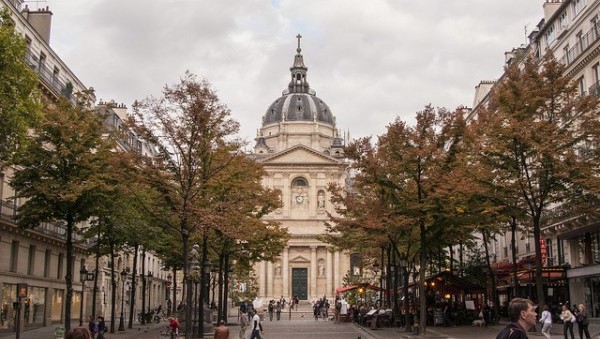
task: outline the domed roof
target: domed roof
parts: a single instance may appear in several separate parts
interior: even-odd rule
[[[282,96],[275,100],[269,107],[263,117],[263,126],[284,121],[311,121],[335,125],[335,119],[329,108],[321,99],[316,96],[316,92],[311,89],[306,79],[307,68],[304,64],[300,46],[300,35],[298,35],[298,46],[293,65],[290,69],[291,73],[291,80],[287,89],[283,91]]]
[[[263,126],[284,121],[316,121],[333,125],[335,124],[335,120],[328,106],[319,98],[314,95],[306,93],[288,93],[279,98],[272,103],[266,112],[263,118]]]

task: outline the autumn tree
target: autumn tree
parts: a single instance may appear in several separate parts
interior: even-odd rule
[[[27,133],[30,127],[40,120],[40,103],[38,94],[36,90],[37,76],[25,61],[27,46],[24,38],[15,32],[15,25],[7,8],[2,7],[0,11],[0,164],[10,158],[27,140]]]
[[[228,216],[222,213],[221,204],[214,188],[225,183],[228,170],[246,156],[241,150],[241,143],[232,136],[238,131],[239,124],[230,118],[230,110],[220,102],[216,94],[207,81],[198,81],[195,75],[187,72],[178,84],[164,87],[162,98],[148,98],[133,105],[134,117],[131,122],[131,127],[137,135],[156,147],[158,154],[152,157],[141,156],[137,160],[136,165],[145,183],[158,192],[161,205],[170,212],[165,215],[153,214],[158,223],[179,235],[182,247],[183,269],[188,291],[191,290],[190,267],[190,243],[192,239],[199,239],[202,243],[201,264],[208,260],[208,239],[211,229],[223,225]],[[192,335],[191,321],[186,321],[186,335]],[[192,294],[187,293],[186,305],[192,305]],[[191,319],[191,307],[186,307],[186,319]],[[201,275],[200,285],[205,286],[205,275]],[[201,298],[205,297],[202,289]]]
[[[34,129],[34,135],[21,154],[15,159],[16,171],[9,184],[15,189],[15,196],[25,202],[18,207],[17,222],[21,227],[34,228],[45,222],[52,222],[64,225],[66,232],[66,268],[65,328],[69,330],[71,317],[73,271],[74,263],[73,236],[80,223],[97,214],[98,200],[111,188],[108,184],[110,176],[107,165],[112,145],[103,138],[103,117],[81,103],[74,106],[63,99],[56,105],[46,109],[42,123]]]
[[[470,198],[475,190],[468,174],[464,141],[466,127],[462,108],[452,112],[427,106],[416,117],[416,125],[412,127],[398,119],[389,125],[385,134],[380,137],[376,146],[372,146],[368,140],[361,140],[348,146],[346,153],[354,162],[352,166],[356,172],[354,183],[345,193],[338,188],[332,187],[334,199],[342,206],[338,209],[341,218],[331,218],[333,222],[327,230],[331,232],[330,240],[339,246],[348,246],[352,243],[389,241],[407,256],[415,258],[421,279],[425,278],[429,252],[439,253],[439,249],[449,244],[453,239],[448,236],[465,223],[463,215],[467,213]],[[419,284],[422,335],[425,333],[426,309],[423,285]]]
[[[550,52],[541,61],[529,57],[522,64],[517,63],[508,67],[503,78],[493,91],[488,108],[480,112],[477,117],[480,139],[478,150],[484,162],[493,169],[494,183],[515,195],[511,207],[520,208],[529,216],[525,226],[533,231],[536,263],[535,271],[537,302],[545,305],[542,280],[542,260],[540,244],[541,234],[540,229],[550,208],[558,206],[582,207],[586,201],[594,200],[598,192],[598,139],[599,127],[597,98],[579,93],[575,81],[565,74],[565,67],[554,58]]]

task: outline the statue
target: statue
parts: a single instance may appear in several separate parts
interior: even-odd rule
[[[320,208],[325,208],[325,198],[324,193],[323,191],[319,191],[317,198],[317,207]]]
[[[321,262],[318,267],[319,269],[319,277],[324,277],[325,275],[325,265]]]

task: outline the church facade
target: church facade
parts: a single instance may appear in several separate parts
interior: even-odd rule
[[[258,287],[258,297],[268,300],[284,297],[288,300],[296,295],[301,300],[315,300],[324,296],[330,298],[334,295],[336,287],[341,286],[344,276],[350,269],[349,255],[332,249],[331,245],[318,241],[318,236],[324,233],[329,213],[335,213],[327,187],[329,183],[345,184],[348,165],[343,156],[343,141],[336,128],[335,119],[329,108],[310,87],[307,80],[307,68],[304,64],[300,46],[300,35],[298,35],[298,47],[291,69],[291,78],[287,89],[269,107],[264,115],[254,149],[254,156],[264,167],[267,174],[263,179],[263,185],[278,191],[283,206],[266,217],[270,221],[276,221],[289,230],[291,237],[281,255],[273,262],[260,262],[255,264]]]

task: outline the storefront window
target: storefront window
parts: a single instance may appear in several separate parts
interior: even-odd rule
[[[52,318],[51,316],[52,321],[54,321],[58,322],[62,321],[62,316],[63,302],[64,290],[60,289],[54,289],[54,293],[52,299]]]
[[[2,307],[0,315],[0,328],[10,328],[14,327],[14,312],[12,303],[16,301],[16,297],[17,291],[16,285],[4,283],[2,290]]]
[[[589,316],[594,317],[600,317],[600,277],[590,277],[585,280],[584,295],[586,308],[587,308]]]
[[[73,291],[72,305],[71,309],[71,313],[73,318],[76,319],[80,318],[81,295],[81,292],[75,291]]]
[[[45,313],[45,309],[46,289],[39,287],[29,287],[29,297],[25,301],[24,309],[25,313],[25,324],[43,325],[44,321]]]

